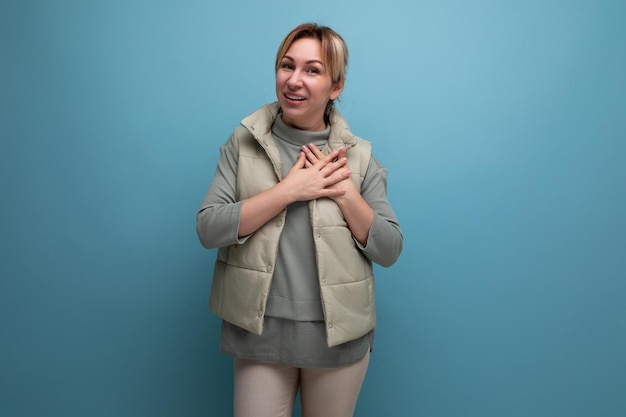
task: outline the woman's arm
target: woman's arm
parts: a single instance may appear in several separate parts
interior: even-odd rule
[[[306,167],[304,153],[300,154],[297,161],[284,179],[272,187],[254,196],[242,201],[236,201],[236,180],[238,160],[238,153],[231,139],[220,150],[220,156],[213,180],[197,214],[196,230],[202,244],[207,248],[217,248],[239,243],[243,243],[242,238],[253,233],[283,210],[289,204],[295,201],[306,201],[323,197],[333,198],[345,192],[341,189],[328,188],[350,174],[341,169],[346,161],[336,161],[338,153],[334,152]]]
[[[363,246],[367,245],[370,229],[374,219],[374,213],[372,209],[354,186],[354,183],[350,180],[344,182],[345,186],[345,193],[334,198],[334,200],[341,210],[354,238]]]
[[[372,156],[360,190],[356,188],[350,177],[347,165],[342,169],[348,173],[342,181],[335,183],[331,187],[340,189],[345,192],[333,198],[340,208],[355,240],[357,241],[364,254],[373,261],[383,266],[388,266],[394,263],[400,255],[402,249],[403,239],[399,224],[386,196],[386,169]],[[324,156],[314,144],[304,150],[308,163],[313,163]],[[346,150],[342,149],[338,155],[339,160],[345,159]]]
[[[238,154],[231,139],[220,148],[220,155],[213,179],[209,188],[204,197],[199,210],[196,215],[196,231],[203,246],[209,249],[223,247],[240,242],[237,235],[241,206],[241,202],[236,201],[236,176],[238,161]]]
[[[243,201],[241,211],[238,237],[249,235],[258,229],[278,214],[291,203],[298,201],[307,201],[324,197],[335,198],[344,194],[345,190],[337,188],[332,188],[332,185],[343,180],[350,173],[343,169],[346,160],[336,161],[338,152],[334,152],[316,161],[316,163],[305,166],[306,157],[301,151],[296,162],[284,179],[272,187],[258,194]]]

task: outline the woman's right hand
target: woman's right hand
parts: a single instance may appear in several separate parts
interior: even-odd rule
[[[296,162],[287,175],[279,184],[285,191],[291,195],[294,201],[307,201],[323,197],[327,197],[331,198],[345,194],[345,189],[331,187],[347,178],[349,178],[351,174],[347,167],[347,160],[344,152],[340,155],[339,151],[332,152],[322,158],[312,160],[308,159],[304,151],[307,150],[303,145],[303,151],[301,151]]]
[[[345,151],[339,152],[335,151],[321,158],[312,158],[308,160],[303,150],[299,155],[296,162],[282,181],[270,188],[243,201],[241,208],[238,236],[242,237],[253,233],[283,210],[290,204],[297,201],[307,201],[324,197],[335,198],[346,193],[345,189],[333,186],[351,175],[346,164]]]

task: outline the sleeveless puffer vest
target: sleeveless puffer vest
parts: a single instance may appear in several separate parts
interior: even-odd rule
[[[322,305],[326,325],[327,345],[332,347],[365,335],[376,326],[374,279],[371,262],[362,253],[356,245],[340,209],[332,199],[322,198],[308,202],[315,246]],[[255,334],[262,334],[265,309],[270,289],[280,236],[283,229],[286,210],[284,210],[258,230],[243,244],[220,248],[217,255],[209,303],[209,308],[223,319]],[[271,133],[271,127],[280,109],[277,102],[265,106],[242,120],[242,127],[234,130],[233,139],[239,155],[237,178],[237,200],[243,200],[270,188],[282,179],[282,168],[279,152]],[[359,190],[368,166],[371,154],[371,143],[353,135],[341,115],[334,108],[329,115],[331,129],[327,144],[322,151],[326,153],[344,147],[350,148],[346,155],[352,174],[352,179]]]

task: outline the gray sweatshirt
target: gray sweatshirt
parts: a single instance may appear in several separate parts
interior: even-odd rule
[[[277,361],[301,367],[339,366],[354,362],[362,357],[372,342],[372,334],[340,346],[336,349],[325,347],[325,334],[312,232],[307,202],[296,202],[288,206],[284,229],[280,238],[279,249],[266,310],[266,325],[262,336],[255,335],[224,322],[221,343],[222,350],[237,357]],[[241,201],[235,201],[238,152],[229,140],[221,149],[218,165],[213,181],[203,201],[197,220],[202,223],[201,230],[211,230],[206,236],[201,236],[206,247],[218,247],[244,243],[247,237],[237,238]],[[354,242],[370,260],[384,265],[392,263],[398,256],[397,249],[402,246],[402,236],[398,222],[386,196],[386,169],[372,156],[369,166],[361,187],[361,194],[375,212],[366,247]],[[273,125],[272,133],[279,149],[285,177],[296,161],[302,145],[313,143],[322,148],[328,138],[330,128],[319,132],[302,131],[285,125],[279,114]]]

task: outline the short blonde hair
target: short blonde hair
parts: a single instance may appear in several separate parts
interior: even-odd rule
[[[342,86],[345,82],[348,63],[348,49],[346,44],[342,37],[329,27],[319,25],[315,23],[304,23],[291,30],[283,40],[280,45],[277,52],[275,66],[275,73],[279,70],[281,61],[293,43],[297,40],[304,38],[318,39],[321,43],[323,63],[329,73],[334,84],[340,83]]]

